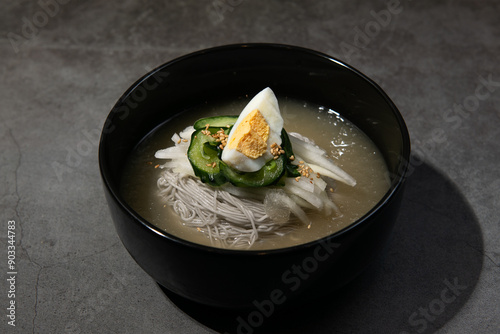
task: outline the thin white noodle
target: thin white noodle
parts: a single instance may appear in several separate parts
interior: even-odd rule
[[[157,183],[160,194],[168,205],[178,214],[186,226],[193,227],[206,234],[213,244],[225,247],[240,248],[247,248],[251,246],[258,240],[274,236],[282,236],[293,230],[297,224],[297,220],[291,219],[287,224],[277,224],[269,218],[261,201],[241,198],[235,196],[224,190],[213,188],[196,179],[184,174],[176,173],[168,169],[163,169]]]

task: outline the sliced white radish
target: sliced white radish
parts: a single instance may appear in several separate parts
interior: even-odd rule
[[[326,155],[325,151],[314,144],[310,142],[306,141],[306,137],[301,136],[297,137],[298,134],[294,133],[292,133],[289,137],[291,143],[294,151],[294,153],[301,155],[298,151],[307,150],[311,151],[313,154],[322,155]]]
[[[179,159],[186,158],[187,160],[186,151],[181,149],[177,146],[173,146],[165,149],[159,150],[155,153],[155,158],[160,159]]]
[[[183,139],[191,140],[190,139],[192,134],[195,130],[193,126],[189,126],[179,133],[179,136]]]
[[[283,199],[284,204],[290,209],[295,216],[305,224],[310,225],[311,223],[305,212],[299,207],[299,205],[290,198],[286,196]]]
[[[307,191],[302,187],[297,184],[300,182],[296,182],[294,178],[285,180],[285,188],[284,186],[285,191],[298,196],[302,198],[314,206],[316,209],[321,210],[323,209],[323,203],[319,196],[311,192]]]
[[[316,208],[308,202],[296,195],[289,193],[288,192],[288,196],[296,203],[301,207],[304,208],[308,209],[315,210]]]
[[[290,140],[295,154],[301,157],[301,159],[307,161],[311,168],[313,164],[322,167],[323,172],[325,169],[329,171],[328,175],[317,170],[314,171],[334,179],[352,186],[356,186],[356,180],[351,176],[340,168],[332,161],[326,157],[326,152],[315,145],[307,142],[295,136],[290,136]]]
[[[357,181],[348,174],[341,169],[325,158],[326,161],[319,161],[323,165],[317,165],[313,163],[309,163],[309,165],[315,172],[319,173],[324,176],[326,176],[344,183],[350,186],[355,186]]]

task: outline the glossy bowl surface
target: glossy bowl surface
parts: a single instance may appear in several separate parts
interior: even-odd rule
[[[407,128],[397,108],[377,84],[352,67],[327,55],[307,49],[292,46],[271,44],[239,44],[218,47],[196,52],[171,61],[147,73],[127,90],[112,109],[103,127],[99,149],[99,164],[106,197],[117,232],[125,247],[138,264],[156,281],[170,291],[192,301],[211,306],[231,308],[254,308],[266,301],[275,305],[296,303],[306,298],[314,298],[335,290],[352,280],[379,254],[388,241],[397,216],[410,154],[410,142]],[[391,177],[391,188],[376,207],[350,226],[334,234],[315,241],[293,247],[262,251],[226,250],[191,243],[162,231],[144,219],[125,202],[119,191],[123,168],[130,153],[138,143],[159,125],[197,105],[254,94],[269,85],[277,94],[305,100],[336,110],[363,130],[376,144],[385,158]]]

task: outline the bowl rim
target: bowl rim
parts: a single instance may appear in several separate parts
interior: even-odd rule
[[[212,252],[230,256],[257,256],[272,255],[304,250],[340,237],[365,224],[389,203],[393,200],[395,194],[400,191],[404,184],[408,173],[411,148],[410,136],[405,122],[398,108],[380,86],[367,76],[352,66],[336,58],[319,51],[303,47],[285,44],[271,43],[238,43],[211,47],[192,52],[175,58],[164,63],[149,71],[134,82],[119,98],[107,116],[101,134],[98,151],[98,160],[100,173],[104,185],[113,198],[126,213],[134,218],[134,223],[139,224],[161,237],[173,242],[192,248],[206,252]],[[113,116],[113,110],[119,107],[132,92],[143,82],[159,71],[184,60],[204,55],[240,49],[259,49],[257,48],[278,49],[287,49],[292,52],[298,52],[308,54],[334,63],[347,69],[371,85],[389,106],[400,128],[402,139],[403,148],[398,168],[397,178],[391,185],[389,189],[379,201],[365,214],[347,226],[333,233],[317,239],[296,245],[272,249],[240,249],[222,248],[200,244],[179,237],[157,227],[139,214],[121,196],[118,189],[114,189],[107,177],[107,167],[104,163],[104,143],[107,137],[106,126]]]

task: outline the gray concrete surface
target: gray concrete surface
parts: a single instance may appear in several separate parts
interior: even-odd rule
[[[0,17],[1,44],[0,83],[0,278],[0,333],[204,333],[238,331],[238,318],[168,298],[129,256],[115,233],[103,195],[97,162],[97,140],[106,115],[123,91],[148,70],[178,56],[207,47],[240,42],[276,42],[313,48],[344,60],[378,82],[399,107],[407,122],[416,154],[397,229],[386,256],[336,296],[284,315],[273,314],[260,325],[257,318],[240,315],[249,325],[239,327],[240,333],[500,333],[500,247],[499,243],[500,189],[499,155],[500,141],[500,2],[490,1],[316,1],[213,0],[205,1],[129,1],[119,2],[51,0],[31,1],[3,1]],[[15,274],[8,274],[9,226],[15,226]],[[11,301],[15,302],[15,323],[9,318]]]

